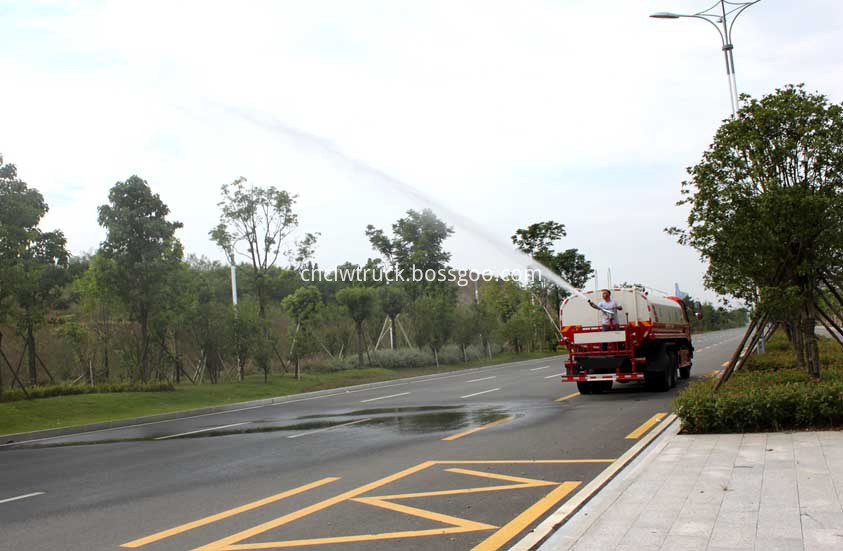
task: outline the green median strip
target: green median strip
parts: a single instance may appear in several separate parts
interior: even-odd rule
[[[299,381],[290,376],[273,375],[265,385],[261,375],[250,376],[245,382],[193,385],[188,383],[177,386],[175,391],[157,392],[131,392],[73,395],[0,403],[0,435],[80,425],[230,404],[313,391],[419,376],[456,371],[469,368],[548,357],[557,353],[544,352],[527,354],[502,354],[492,358],[465,363],[435,367],[394,369],[376,368],[355,369],[332,372],[303,374]]]

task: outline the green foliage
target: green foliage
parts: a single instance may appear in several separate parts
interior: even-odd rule
[[[366,233],[374,249],[384,257],[392,270],[403,270],[405,277],[409,277],[414,269],[424,271],[446,268],[451,256],[444,248],[444,241],[453,233],[453,229],[443,222],[429,208],[422,211],[408,210],[406,217],[398,220],[392,226],[394,237],[388,237],[383,230],[374,228],[371,224],[367,226]],[[410,298],[414,300],[426,292],[441,291],[445,285],[439,281],[417,281],[407,288]]]
[[[37,384],[35,331],[43,323],[48,309],[58,306],[62,290],[69,280],[67,268],[69,255],[66,249],[66,239],[61,231],[44,232],[38,226],[49,209],[41,193],[18,178],[16,167],[11,164],[4,164],[0,155],[0,267],[0,321],[4,313],[13,307],[17,310],[18,331],[26,340],[28,350],[30,383]]]
[[[819,371],[814,330],[819,281],[823,274],[838,272],[843,262],[843,106],[831,104],[824,95],[806,93],[801,86],[788,86],[758,100],[744,96],[744,104],[736,118],[726,121],[717,131],[711,145],[697,165],[687,170],[691,178],[682,184],[683,199],[678,204],[690,207],[686,229],[671,228],[667,231],[676,236],[679,242],[697,249],[708,266],[705,278],[706,285],[721,295],[731,295],[773,314],[777,320],[788,320],[798,331],[796,358],[816,379]]]
[[[345,307],[349,315],[355,324],[357,335],[357,343],[358,367],[363,367],[363,356],[365,349],[363,329],[363,324],[371,315],[375,308],[377,299],[377,293],[374,289],[366,287],[348,287],[339,291],[336,296],[337,302]]]
[[[449,339],[453,330],[455,322],[455,308],[450,298],[444,295],[427,295],[416,300],[414,309],[415,315],[415,333],[416,343],[420,346],[430,346],[437,364],[439,364],[438,352]]]
[[[572,248],[559,252],[553,249],[555,242],[567,235],[564,224],[551,221],[532,224],[524,229],[517,229],[511,240],[520,250],[561,277],[576,288],[582,288],[594,272],[589,261],[576,249]],[[569,292],[545,280],[532,281],[531,289],[534,294],[548,310],[558,314],[563,299],[568,296]],[[557,335],[553,332],[548,334],[551,342],[557,341]]]
[[[142,392],[151,392],[172,391],[176,389],[171,383],[164,381],[155,381],[143,383],[135,382],[113,383],[103,383],[95,385],[81,384],[77,385],[67,384],[28,387],[26,396],[19,388],[0,393],[0,402],[9,402],[30,399],[34,399],[73,395],[103,393]]]
[[[822,381],[812,381],[804,371],[794,366],[792,349],[783,335],[777,335],[769,342],[766,354],[750,356],[743,370],[736,372],[719,391],[714,392],[714,379],[694,382],[674,400],[674,409],[682,421],[683,431],[691,433],[748,432],[839,428],[843,427],[843,353],[837,344],[825,338],[821,342],[825,375]]]
[[[167,221],[169,210],[157,194],[153,194],[147,183],[136,175],[123,182],[117,182],[109,191],[109,203],[99,207],[99,222],[107,231],[106,240],[102,243],[100,254],[109,261],[100,265],[103,284],[108,286],[129,314],[130,318],[139,324],[141,335],[138,350],[138,363],[141,381],[149,378],[149,365],[150,323],[164,313],[172,277],[179,268],[182,256],[182,246],[175,236],[175,231],[181,227],[181,223]]]

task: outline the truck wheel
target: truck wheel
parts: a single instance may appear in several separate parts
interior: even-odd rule
[[[600,381],[592,383],[593,385],[594,393],[602,393],[611,391],[613,383],[612,381]]]
[[[583,395],[592,394],[593,392],[593,387],[591,382],[585,381],[578,381],[577,386],[579,393]]]
[[[680,379],[689,379],[690,377],[691,371],[691,367],[683,367],[679,369],[679,375]]]
[[[664,369],[666,370],[659,371],[645,372],[645,383],[649,390],[659,392],[665,392],[670,390],[670,369]]]

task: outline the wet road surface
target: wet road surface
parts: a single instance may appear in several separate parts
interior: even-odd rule
[[[574,385],[559,382],[563,359],[554,357],[296,396],[268,405],[0,446],[0,549],[75,550],[137,548],[151,551],[309,548],[316,549],[496,549],[509,546],[644,436],[669,409],[676,392],[648,393],[638,384],[618,385],[608,394],[579,396]],[[729,358],[744,330],[739,329],[698,335],[693,377],[707,376]]]

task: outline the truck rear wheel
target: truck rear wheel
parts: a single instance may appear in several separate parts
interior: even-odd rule
[[[583,395],[592,394],[593,392],[593,387],[591,382],[585,381],[577,381],[577,386],[579,393]]]
[[[691,371],[691,367],[681,367],[683,368],[679,368],[679,375],[680,379],[689,379],[690,377]]]
[[[645,383],[649,390],[659,392],[665,392],[671,389],[671,382],[670,369],[665,369],[661,371],[655,371],[645,372]]]

